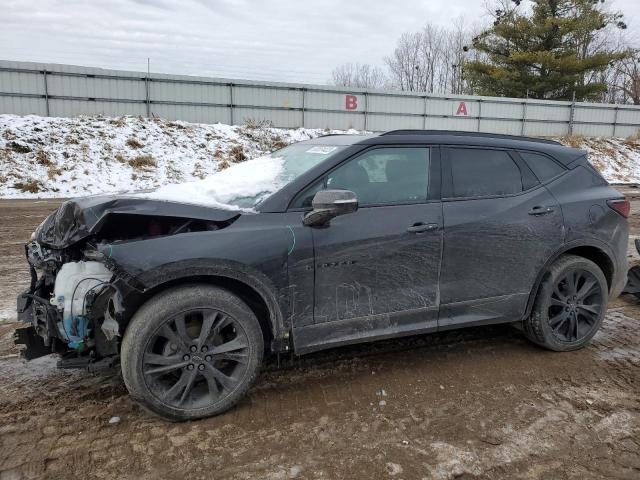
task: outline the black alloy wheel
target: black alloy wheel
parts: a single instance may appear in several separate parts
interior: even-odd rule
[[[143,374],[148,388],[161,402],[176,408],[200,408],[217,401],[231,392],[237,387],[244,375],[248,361],[248,338],[242,326],[232,316],[213,309],[203,308],[180,313],[170,319],[156,331],[147,344],[143,358]]]
[[[586,270],[578,269],[566,273],[556,284],[552,293],[548,311],[549,325],[557,339],[564,342],[576,342],[589,335],[591,331],[598,323],[598,319],[601,315],[603,302],[603,292],[598,280],[594,274]]]
[[[188,284],[163,291],[150,299],[140,307],[127,326],[121,346],[121,365],[124,382],[132,397],[148,410],[169,420],[192,420],[222,413],[232,407],[241,399],[257,378],[264,354],[264,336],[259,320],[251,309],[240,297],[220,287],[203,284]]]
[[[530,315],[521,324],[524,334],[533,342],[552,351],[570,351],[582,348],[588,344],[601,326],[607,310],[609,286],[602,269],[591,260],[574,255],[563,255],[549,266],[537,291]]]

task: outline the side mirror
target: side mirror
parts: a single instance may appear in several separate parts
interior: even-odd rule
[[[354,192],[346,190],[322,190],[316,193],[312,201],[313,210],[304,216],[303,224],[309,226],[317,226],[325,224],[331,219],[337,216],[355,212],[358,208],[358,200]]]

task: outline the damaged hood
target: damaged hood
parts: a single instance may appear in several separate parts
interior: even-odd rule
[[[110,215],[117,214],[122,214],[163,217],[172,217],[219,222],[224,222],[239,216],[241,212],[190,204],[116,195],[82,197],[65,202],[42,222],[35,232],[35,238],[40,244],[57,249],[65,248],[85,238],[98,232]]]

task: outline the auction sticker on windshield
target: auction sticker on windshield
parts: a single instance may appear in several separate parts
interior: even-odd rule
[[[326,155],[334,151],[338,147],[332,146],[314,146],[306,151],[306,153],[319,154]]]

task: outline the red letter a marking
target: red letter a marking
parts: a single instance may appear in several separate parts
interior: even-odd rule
[[[464,116],[468,116],[468,112],[467,109],[466,104],[463,100],[459,105],[457,110],[455,114],[457,116],[461,115]]]

